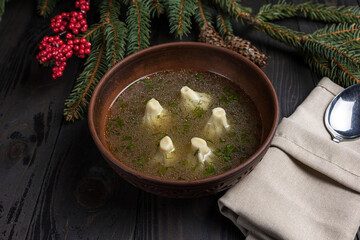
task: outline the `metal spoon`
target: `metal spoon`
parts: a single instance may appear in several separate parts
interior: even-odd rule
[[[345,89],[336,96],[331,102],[327,108],[325,114],[325,124],[328,130],[333,137],[333,141],[338,143],[341,141],[349,140],[353,140],[360,137],[360,84],[356,84]]]

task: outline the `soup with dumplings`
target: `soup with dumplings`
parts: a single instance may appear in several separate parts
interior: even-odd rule
[[[224,172],[240,164],[253,154],[260,145],[262,129],[260,116],[254,103],[245,92],[229,80],[215,73],[181,70],[154,73],[136,81],[121,92],[108,111],[106,119],[106,129],[105,136],[108,148],[117,159],[132,168],[150,175],[167,179],[179,180],[200,179]]]

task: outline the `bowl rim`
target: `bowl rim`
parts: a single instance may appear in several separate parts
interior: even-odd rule
[[[240,54],[225,48],[205,43],[195,42],[173,42],[169,43],[164,43],[148,47],[148,48],[141,50],[126,57],[113,66],[110,70],[108,70],[100,80],[93,92],[88,108],[88,124],[91,135],[100,152],[105,156],[105,160],[108,160],[127,173],[156,184],[178,186],[190,186],[215,182],[225,177],[234,175],[239,169],[244,167],[249,164],[263,152],[270,143],[275,133],[279,119],[279,104],[275,89],[265,73],[254,63]],[[94,108],[96,101],[96,97],[105,82],[104,80],[115,71],[115,69],[125,65],[132,60],[137,58],[142,55],[151,52],[160,50],[164,48],[168,48],[171,47],[198,47],[224,51],[236,58],[240,58],[245,62],[264,79],[269,88],[271,98],[275,104],[275,118],[271,126],[270,132],[258,149],[244,162],[224,172],[200,179],[180,180],[166,179],[149,175],[131,168],[115,158],[107,148],[101,141],[95,130],[95,124],[93,120],[94,114]]]

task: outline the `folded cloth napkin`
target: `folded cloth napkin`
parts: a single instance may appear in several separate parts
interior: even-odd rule
[[[360,140],[348,142],[335,143],[325,127],[323,118],[326,108],[335,95],[343,89],[327,78],[323,78],[306,99],[289,118],[284,118],[279,125],[271,145],[263,159],[249,175],[229,190],[218,202],[221,213],[230,219],[245,235],[247,240],[258,239],[314,239],[318,240],[327,239],[346,239],[353,240],[360,225]]]

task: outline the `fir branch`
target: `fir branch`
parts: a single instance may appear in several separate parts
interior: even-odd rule
[[[335,79],[333,78],[334,76],[332,70],[331,64],[325,58],[321,58],[321,57],[308,54],[305,54],[304,57],[305,62],[309,65],[310,68],[320,76],[325,77],[325,76],[330,78],[331,79]]]
[[[305,34],[303,32],[299,32],[282,26],[267,22],[262,22],[261,24],[253,26],[256,28],[264,32],[268,35],[274,39],[296,48],[302,48],[303,44],[302,43],[302,38]]]
[[[230,19],[228,15],[224,16],[223,13],[219,13],[216,20],[216,24],[217,28],[219,31],[220,35],[224,38],[229,35],[232,36],[233,34],[233,30],[232,25]]]
[[[255,18],[260,20],[263,21],[272,21],[287,18],[295,17],[297,14],[298,9],[294,4],[285,2],[284,0],[280,0],[277,4],[267,4],[262,6],[259,10],[259,11],[255,17]]]
[[[150,10],[144,5],[143,1],[136,0],[132,0],[128,9],[127,14],[126,22],[128,26],[129,31],[128,38],[128,53],[130,54],[145,48],[150,45],[149,41],[150,37]]]
[[[336,61],[336,59],[334,59],[333,61],[334,66],[336,64],[336,68],[335,66],[333,67],[333,71],[337,76],[338,81],[342,86],[347,87],[356,84],[360,83],[360,73],[357,67],[357,69],[351,68],[353,67],[346,66]]]
[[[92,39],[93,36],[97,34],[98,34],[98,32],[103,26],[103,24],[94,24],[82,35],[80,36],[87,39],[87,40]]]
[[[125,53],[125,49],[127,30],[125,23],[121,22],[119,19],[120,9],[120,5],[117,1],[113,0],[107,0],[109,1],[104,1],[100,7],[101,19],[100,21],[103,25],[106,44],[106,56],[108,63],[108,67],[110,68],[116,64],[120,60],[124,57]]]
[[[170,33],[176,34],[175,35],[175,36],[180,38],[181,39],[184,35],[186,36],[190,33],[191,25],[191,16],[193,16],[195,12],[198,7],[196,4],[195,0],[169,0],[168,2],[167,9],[169,17]]]
[[[244,7],[239,4],[238,0],[213,0],[220,8],[223,11],[227,13],[231,16],[237,20],[242,20],[245,22],[249,22],[254,23],[254,19],[255,20],[250,14],[252,11],[252,9],[250,8]]]
[[[336,58],[339,63],[345,65],[349,64],[353,64],[359,66],[360,62],[360,50],[358,41],[352,42],[352,40],[359,38],[360,32],[360,25],[338,24],[327,26],[303,38],[304,46],[303,50],[314,55],[319,54],[323,56],[327,59],[331,60]],[[344,42],[348,42],[345,46]]]
[[[82,118],[86,111],[87,106],[91,97],[93,91],[95,87],[98,82],[108,69],[107,61],[105,55],[105,37],[101,34],[94,34],[94,41],[92,44],[92,51],[88,57],[85,63],[85,67],[83,72],[79,76],[76,81],[75,87],[73,89],[65,103],[64,115],[65,115],[67,121],[73,121],[76,119]]]
[[[37,0],[37,4],[38,14],[43,17],[50,17],[48,16],[52,13],[56,6],[57,0]]]
[[[213,23],[212,22],[212,18],[211,13],[209,7],[203,2],[205,1],[198,0],[198,8],[196,9],[195,16],[195,20],[198,24],[200,29],[201,29],[204,27],[211,27]]]
[[[9,0],[0,0],[0,23],[2,19],[2,15],[4,14],[5,10],[5,3],[11,1]]]
[[[159,17],[164,11],[164,5],[161,0],[145,0],[145,6],[147,6],[150,10],[150,14],[151,18],[154,18],[155,16]]]
[[[349,65],[348,66],[344,65],[337,61],[336,57],[332,62],[332,66],[334,74],[336,75],[336,79],[340,82],[342,86],[346,87],[350,86],[354,84],[360,83],[360,72],[358,67],[357,66]]]
[[[112,21],[109,21],[104,24],[104,31],[106,43],[106,55],[108,63],[110,68],[113,66],[124,57],[125,53],[125,49],[126,39],[127,30],[125,24],[117,19],[112,19]]]
[[[347,7],[341,6],[327,6],[324,4],[313,4],[309,1],[308,3],[300,4],[299,9],[303,14],[306,17],[312,20],[318,21],[322,21],[334,23],[360,23],[360,6],[351,6]]]

